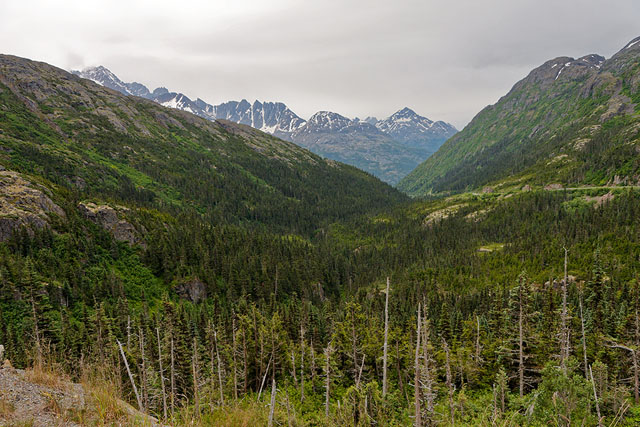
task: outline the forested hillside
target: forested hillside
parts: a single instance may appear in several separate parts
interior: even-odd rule
[[[636,38],[608,60],[598,55],[589,55],[579,58],[560,57],[547,61],[518,83],[494,105],[486,107],[460,132],[446,142],[436,154],[425,161],[399,183],[397,187],[414,196],[443,192],[458,192],[486,185],[524,186],[557,183],[574,186],[583,185],[604,185],[609,183],[637,185],[640,177],[638,158],[640,109],[640,38]]]
[[[139,99],[128,98],[43,64],[3,55],[0,70],[0,210],[0,341],[11,364],[50,374],[63,374],[121,397],[145,413],[175,425],[634,425],[640,422],[639,388],[640,308],[638,266],[640,259],[640,194],[632,188],[521,191],[512,189],[483,194],[465,194],[410,203],[395,190],[357,169],[324,160],[286,142],[235,124],[210,122]],[[115,423],[107,400],[97,399],[97,423]],[[0,393],[0,423],[11,422],[13,410]],[[72,422],[86,423],[77,413]]]

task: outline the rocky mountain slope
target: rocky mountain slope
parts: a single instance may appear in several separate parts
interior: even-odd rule
[[[169,109],[139,97],[126,96],[49,65],[3,54],[0,61],[0,166],[20,174],[24,180],[44,181],[66,191],[78,192],[80,198],[95,198],[95,202],[126,200],[142,206],[160,206],[164,209],[189,207],[230,222],[246,222],[271,226],[292,232],[309,233],[318,224],[385,206],[404,200],[400,193],[374,178],[352,167],[322,158],[290,142],[284,141],[246,126],[226,121],[212,122],[176,109]],[[32,222],[41,217],[34,206],[25,222]],[[36,185],[24,184],[24,191],[35,191]],[[283,218],[282,210],[292,212],[292,217]],[[14,184],[18,178],[8,175],[1,182],[13,179]]]
[[[152,91],[140,83],[125,83],[103,66],[87,68],[81,71],[73,71],[74,74],[125,94],[143,97],[154,101],[164,106],[189,112],[210,120],[222,119],[250,126],[283,139],[291,141],[327,158],[347,163],[364,170],[393,185],[437,150],[440,145],[458,131],[451,125],[441,121],[433,121],[416,113],[407,107],[380,121],[371,116],[362,121],[358,119],[352,120],[335,113],[323,111],[317,113],[308,121],[301,118],[281,102],[232,101],[216,105],[209,104],[199,98],[194,101],[181,93],[171,92],[165,88],[158,88]],[[316,119],[329,116],[334,122],[331,126],[327,126]]]
[[[427,156],[411,146],[405,145],[385,134],[373,125],[368,123],[350,119],[336,113],[326,111],[322,111],[315,114],[301,127],[291,135],[291,139],[298,144],[324,157],[337,160],[352,165],[369,172],[387,182],[394,184],[407,174]]]
[[[419,115],[414,111],[408,108],[403,108],[384,120],[375,121],[375,127],[383,133],[390,136],[397,141],[401,142],[413,149],[419,150],[423,152],[423,156],[427,158],[431,155],[449,138],[457,132],[456,128],[446,122],[440,121],[435,122],[425,117]]]
[[[561,57],[547,61],[514,86],[511,91],[496,103],[483,109],[465,129],[447,141],[439,150],[399,183],[399,188],[413,195],[423,195],[431,192],[458,191],[490,184],[497,185],[506,180],[517,185],[550,183],[602,185],[608,183],[637,183],[640,179],[640,116],[640,38],[635,38],[609,60],[594,54],[579,58]]]

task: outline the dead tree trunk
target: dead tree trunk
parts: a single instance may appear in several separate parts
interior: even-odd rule
[[[159,328],[156,328],[157,339],[158,347],[158,358],[160,378],[163,403],[163,419],[166,420],[167,418],[167,402],[166,395],[164,374],[162,360],[162,351],[160,337],[159,332]]]
[[[119,340],[116,341],[118,345],[129,377],[138,405],[140,411],[144,412],[144,410],[141,398],[139,394],[127,360],[121,344]]]
[[[200,411],[199,388],[199,374],[198,357],[197,340],[195,336],[193,339],[193,345],[192,368],[193,383],[194,391],[194,409],[197,417],[199,418]]]
[[[480,364],[481,353],[480,338],[480,323],[479,316],[476,315],[476,330],[475,351],[475,361],[477,366],[481,365]]]
[[[640,397],[639,393],[640,385],[640,381],[638,369],[638,351],[640,351],[640,318],[637,306],[636,305],[635,316],[635,348],[633,353],[634,355],[634,396],[636,406],[640,403]]]
[[[236,325],[235,312],[232,315],[232,350],[233,372],[233,384],[234,400],[237,401],[238,397],[237,374],[237,366],[236,343]]]
[[[331,372],[330,367],[331,369],[330,361],[333,350],[331,341],[324,352],[325,358],[325,370],[324,368],[325,374],[325,416],[328,420],[329,417],[330,397],[330,380]]]
[[[359,370],[357,356],[357,338],[355,320],[355,313],[352,317],[352,347],[353,370],[356,389],[359,389],[360,384],[359,380],[359,376],[358,374]],[[363,362],[364,365],[364,359]]]
[[[597,413],[598,421],[598,425],[599,427],[603,425],[602,423],[602,419],[599,404],[598,397],[596,389],[595,381],[592,372],[591,367],[589,367],[589,371],[591,379],[591,381],[593,389],[595,404]]]
[[[383,378],[382,397],[385,398],[387,391],[387,367],[388,343],[389,321],[388,315],[389,293],[390,281],[388,276],[387,279],[386,285],[385,304],[385,319],[384,334],[383,357]]]
[[[519,314],[518,318],[519,328],[519,338],[518,361],[519,389],[519,394],[521,398],[524,396],[524,365],[523,326],[524,317],[523,298],[522,286],[524,286],[523,281],[527,279],[521,278],[519,289]]]
[[[301,318],[300,333],[300,350],[301,356],[300,364],[301,362],[300,369],[300,377],[301,385],[300,383],[301,397],[301,402],[304,402],[304,329]]]
[[[224,395],[223,391],[222,372],[222,366],[217,338],[217,332],[214,326],[213,333],[214,331],[214,344],[216,352],[217,366],[217,372],[219,384],[220,396],[220,404],[224,406]]]
[[[246,338],[246,325],[244,325],[242,331],[243,353],[243,376],[244,380],[243,385],[243,394],[246,395],[248,386],[248,354]]]
[[[270,409],[268,421],[268,426],[271,427],[273,426],[274,417],[274,413],[276,401],[276,384],[275,379],[272,379],[272,388],[270,404]]]
[[[131,319],[129,314],[127,317],[127,346],[128,350],[130,349],[131,341],[131,331],[130,333],[131,327]]]
[[[431,364],[432,360],[429,346],[430,329],[429,320],[424,316],[422,324],[422,359],[423,357],[420,384],[423,394],[422,399],[426,402],[425,423],[431,426],[433,419],[435,396],[433,388],[434,386],[434,377]]]
[[[171,414],[173,418],[175,406],[176,387],[175,378],[175,369],[174,346],[174,340],[172,335],[170,346],[170,374],[171,380],[170,378],[171,386]]]
[[[417,321],[416,340],[416,344],[414,364],[414,403],[415,409],[414,422],[416,427],[422,427],[421,416],[421,408],[420,385],[420,372],[419,355],[420,351],[421,329],[421,307],[419,303],[418,310]]]
[[[290,352],[291,362],[291,373],[294,381],[294,385],[297,389],[298,384],[297,375],[296,370],[297,372],[297,368],[295,358],[295,351],[292,345],[291,354]]]
[[[567,373],[567,364],[569,353],[569,337],[568,322],[567,299],[567,285],[568,277],[567,273],[568,255],[568,248],[563,247],[565,253],[564,260],[564,277],[562,285],[562,302],[561,325],[560,341],[561,345],[561,367],[565,376]]]
[[[582,346],[584,363],[584,368],[585,378],[589,378],[588,370],[587,353],[586,340],[585,325],[583,311],[582,297],[582,293],[580,293],[579,298],[579,305],[581,325],[582,342]]]
[[[143,404],[145,408],[145,412],[148,411],[148,390],[147,383],[148,385],[147,376],[147,371],[145,351],[144,334],[142,328],[143,327],[139,327],[139,343],[141,358],[141,393],[143,401]]]
[[[446,383],[448,390],[449,404],[451,423],[453,425],[455,425],[455,409],[453,397],[454,397],[454,388],[453,381],[451,373],[449,348],[447,342],[443,337],[443,348],[445,352]]]

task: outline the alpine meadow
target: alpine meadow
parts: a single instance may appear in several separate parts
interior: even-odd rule
[[[402,48],[392,55],[368,26],[359,24],[378,9],[344,5],[350,32],[343,34],[343,15],[325,21],[341,40],[340,60],[356,56],[361,39],[377,53],[347,66],[371,74],[324,86],[312,68],[339,67],[318,41],[274,49],[283,82],[259,81],[308,113],[330,103],[355,119],[325,109],[302,118],[283,103],[241,99],[255,85],[241,81],[235,102],[226,97],[236,80],[175,73],[157,55],[170,37],[153,39],[160,49],[140,56],[151,65],[142,68],[99,49],[116,29],[115,23],[79,65],[32,54],[17,32],[0,44],[0,105],[0,425],[7,426],[523,426],[640,426],[640,37],[631,39],[608,58],[596,53],[534,62],[508,92],[495,93],[495,102],[464,120],[435,92],[431,105],[414,99],[432,97],[415,86],[402,93],[416,108],[398,107],[384,93],[414,79],[411,68],[387,82],[373,64],[398,61]],[[231,70],[235,59],[245,70],[270,56],[253,48],[236,55],[233,38],[249,37],[240,32],[213,44],[193,42],[171,53],[197,56],[191,63]],[[300,43],[307,40],[301,24],[257,9],[234,11],[228,25],[245,16],[251,43],[260,42],[261,12],[275,21],[264,34],[265,44],[281,31],[302,32]],[[374,90],[387,110],[369,103],[371,115],[359,120],[347,99],[363,86],[363,101]],[[287,68],[298,66],[319,84],[296,98],[284,86],[301,87]],[[184,86],[185,93],[123,81],[96,60],[128,78]],[[63,58],[73,58],[83,44],[53,35]],[[126,28],[133,39],[154,26],[141,19],[139,29]],[[187,97],[196,88],[219,104]],[[423,67],[416,53],[420,80],[438,71]],[[375,22],[389,32],[396,15]],[[132,39],[114,42],[119,50],[133,49]],[[442,120],[432,120],[415,112],[430,109]],[[219,99],[207,92],[208,84],[220,91]],[[496,43],[491,50],[508,49],[509,43]],[[187,16],[173,4],[177,21]],[[547,38],[530,39],[547,49]],[[93,23],[95,11],[80,10]],[[162,10],[147,11],[156,20]]]

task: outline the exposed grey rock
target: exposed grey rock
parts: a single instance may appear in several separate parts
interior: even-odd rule
[[[457,131],[455,127],[443,121],[433,121],[425,117],[419,115],[409,108],[404,108],[386,119],[376,122],[374,126],[384,133],[414,149],[420,150],[424,152],[425,159],[432,154],[450,137],[454,135]]]
[[[175,289],[176,293],[182,298],[186,299],[194,303],[198,303],[206,298],[207,294],[206,289],[206,285],[201,281],[197,278],[178,284]]]
[[[47,226],[51,213],[64,218],[66,213],[50,199],[47,188],[29,182],[19,173],[4,170],[0,172],[0,242],[10,238],[13,233],[23,225],[29,230]]]
[[[118,216],[118,211],[112,207],[107,205],[98,205],[90,202],[88,203],[80,203],[78,206],[81,212],[86,218],[95,223],[110,231],[116,240],[126,242],[132,245],[138,244],[145,246],[144,241],[139,237],[139,233],[132,224]],[[121,211],[126,210],[122,207]]]

